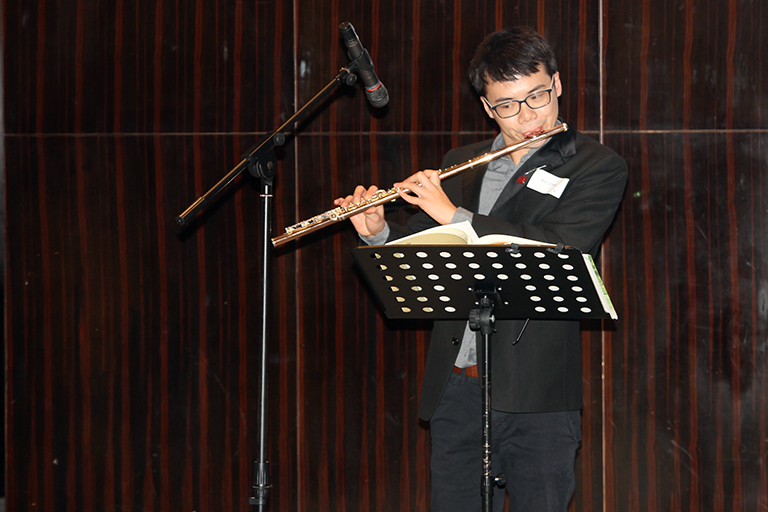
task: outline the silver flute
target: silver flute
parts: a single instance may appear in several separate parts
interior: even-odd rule
[[[271,239],[274,247],[281,245],[334,223],[343,220],[360,213],[365,210],[397,199],[401,191],[408,191],[409,189],[394,187],[386,190],[382,189],[375,192],[372,196],[357,203],[350,204],[344,207],[337,207],[286,228],[284,233]],[[437,171],[438,175],[441,180],[477,166],[482,165],[559,133],[568,130],[567,124],[563,123],[514,144],[504,147],[442,170]]]

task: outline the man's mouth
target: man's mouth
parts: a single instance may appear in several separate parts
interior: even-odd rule
[[[539,127],[533,130],[529,131],[528,131],[523,134],[525,138],[529,138],[538,135],[538,134],[543,132],[543,127]]]

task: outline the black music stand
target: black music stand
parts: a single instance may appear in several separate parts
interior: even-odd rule
[[[481,487],[482,511],[491,512],[494,485],[501,487],[505,484],[504,475],[493,477],[491,470],[491,407],[490,384],[491,337],[495,318],[527,320],[536,319],[572,320],[594,318],[618,318],[591,257],[572,247],[535,245],[527,246],[513,245],[396,245],[356,247],[352,254],[389,319],[439,319],[468,320],[472,329],[479,331],[477,353],[482,392],[483,444],[483,469]]]

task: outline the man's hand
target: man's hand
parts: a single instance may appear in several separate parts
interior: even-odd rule
[[[384,228],[386,224],[384,216],[384,209],[383,205],[378,205],[364,210],[359,213],[352,216],[349,219],[359,234],[364,237],[370,238],[380,233]],[[351,204],[357,204],[370,197],[379,190],[377,186],[371,186],[367,189],[361,185],[357,185],[353,194],[345,197],[334,200],[334,205],[338,206],[345,207]]]
[[[402,182],[393,185],[403,190],[408,188],[408,192],[400,190],[400,197],[409,203],[419,207],[441,225],[450,224],[457,209],[442,189],[438,171],[434,170],[425,170],[416,173]]]

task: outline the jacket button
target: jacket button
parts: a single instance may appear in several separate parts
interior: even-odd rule
[[[454,337],[453,339],[452,337],[451,343],[454,345],[459,345],[459,341],[460,342],[458,338]]]

